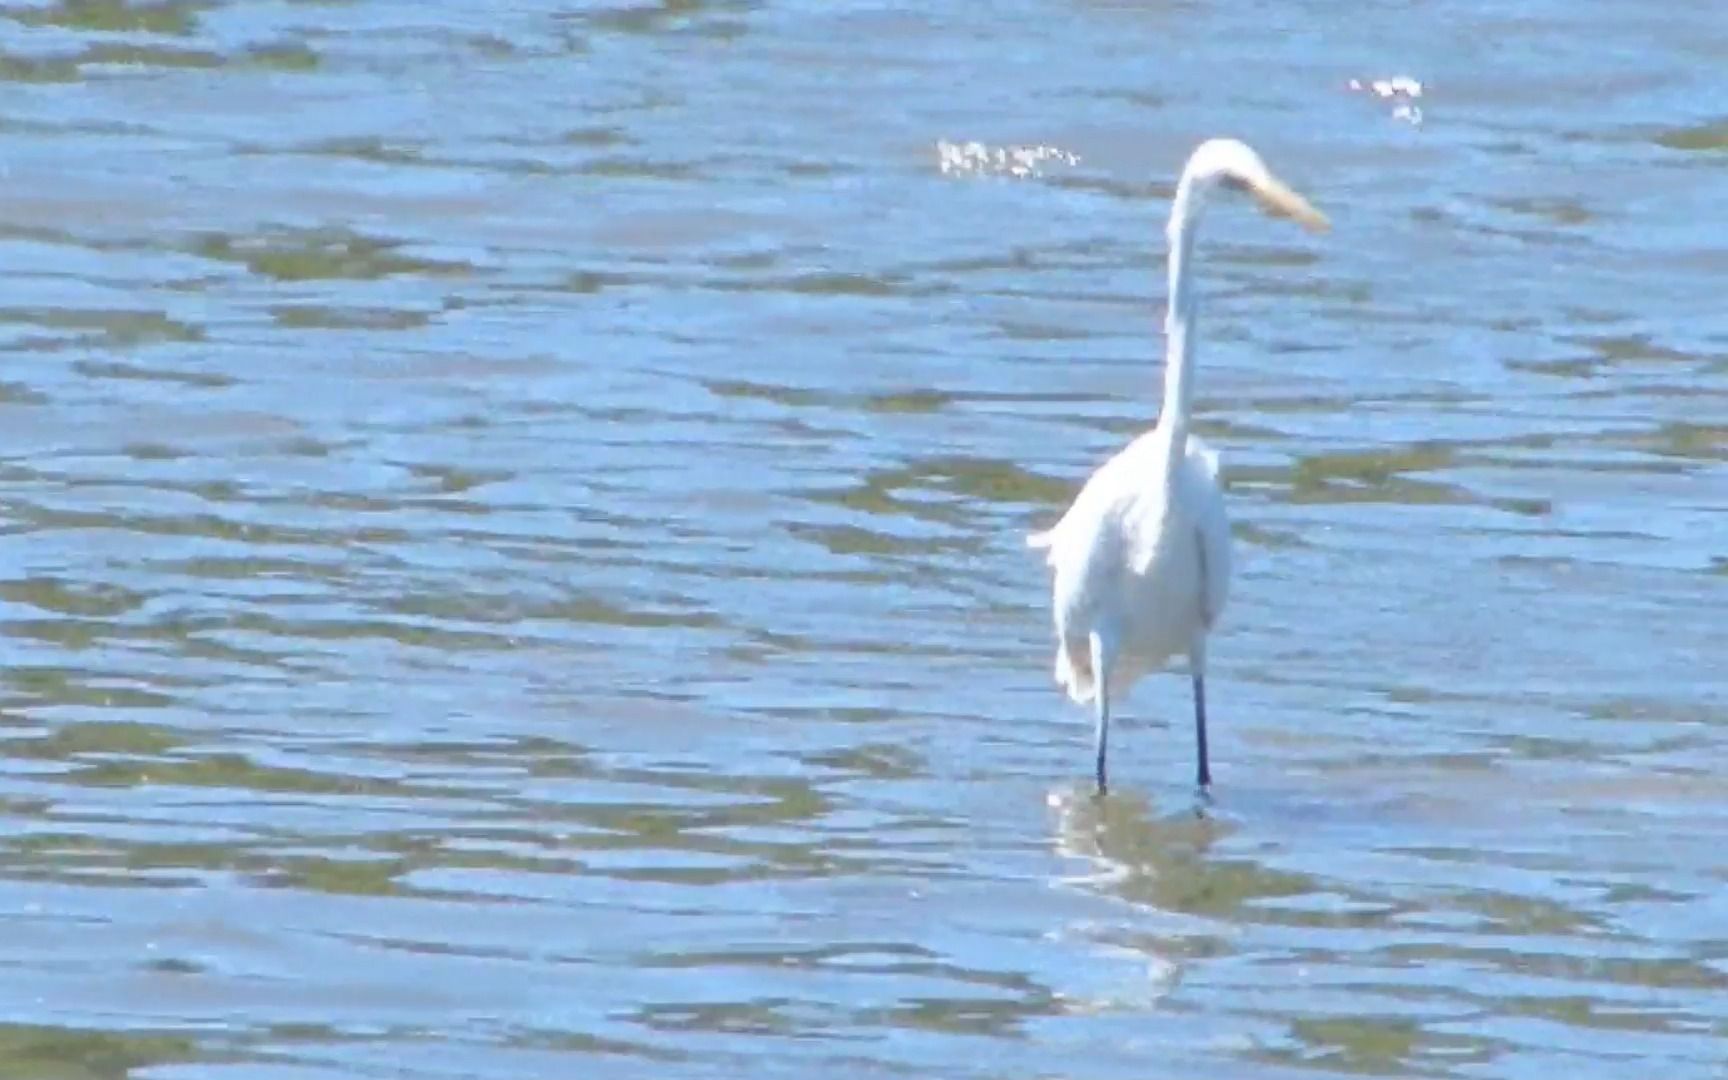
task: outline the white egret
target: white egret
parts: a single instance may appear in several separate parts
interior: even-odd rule
[[[1218,455],[1189,431],[1195,360],[1195,289],[1191,276],[1196,231],[1205,201],[1220,185],[1250,192],[1268,212],[1287,216],[1318,232],[1328,227],[1327,218],[1271,173],[1255,151],[1240,141],[1218,138],[1201,144],[1189,159],[1177,187],[1167,228],[1169,291],[1166,324],[1167,350],[1162,411],[1158,423],[1097,468],[1055,527],[1027,537],[1029,547],[1046,549],[1053,574],[1053,616],[1056,634],[1055,679],[1076,703],[1093,702],[1096,726],[1096,782],[1100,793],[1107,791],[1106,760],[1111,699],[1180,653],[1188,656],[1194,697],[1198,785],[1210,786],[1204,688],[1206,640],[1225,603],[1230,574],[1230,533],[1218,476]]]

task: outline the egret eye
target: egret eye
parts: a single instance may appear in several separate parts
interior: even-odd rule
[[[1250,185],[1241,177],[1231,174],[1227,174],[1221,178],[1222,185],[1230,190],[1245,193],[1251,190]]]

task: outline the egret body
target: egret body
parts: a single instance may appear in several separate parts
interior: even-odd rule
[[[1269,171],[1257,153],[1239,140],[1213,139],[1197,147],[1179,180],[1167,228],[1169,285],[1163,406],[1158,422],[1095,470],[1057,525],[1028,537],[1028,546],[1045,549],[1053,575],[1053,616],[1056,634],[1055,679],[1075,702],[1094,704],[1097,781],[1100,794],[1107,790],[1106,763],[1111,701],[1178,654],[1188,657],[1194,700],[1198,785],[1210,786],[1204,683],[1207,637],[1223,609],[1230,583],[1230,528],[1219,483],[1217,454],[1189,431],[1194,379],[1197,299],[1192,278],[1196,230],[1207,199],[1222,186],[1247,191],[1267,210],[1322,232],[1327,218]]]

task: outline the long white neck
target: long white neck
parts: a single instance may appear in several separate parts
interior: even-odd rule
[[[1158,425],[1170,443],[1169,465],[1172,469],[1185,456],[1192,403],[1193,374],[1195,362],[1193,340],[1197,301],[1191,276],[1195,234],[1198,218],[1190,201],[1194,194],[1185,181],[1179,188],[1168,230],[1168,308],[1165,327],[1167,342],[1162,409]]]

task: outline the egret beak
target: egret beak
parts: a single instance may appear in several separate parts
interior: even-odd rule
[[[1327,231],[1330,226],[1329,220],[1302,196],[1278,179],[1269,174],[1251,181],[1248,185],[1250,191],[1266,212],[1278,216],[1291,218],[1311,231],[1319,233]]]

